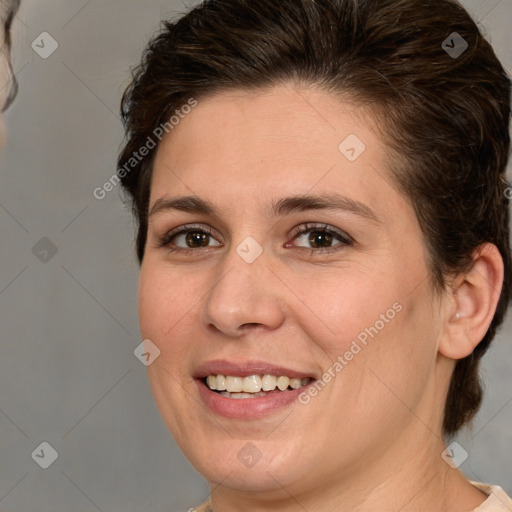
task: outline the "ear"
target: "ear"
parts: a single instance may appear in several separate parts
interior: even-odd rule
[[[497,247],[489,242],[478,247],[474,254],[472,267],[466,274],[458,276],[453,282],[450,299],[446,303],[446,323],[443,336],[439,348],[439,352],[446,357],[457,360],[469,356],[484,337],[493,319],[502,290],[504,275],[504,266],[502,257]]]

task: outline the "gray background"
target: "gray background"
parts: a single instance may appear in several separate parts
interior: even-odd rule
[[[115,172],[116,158],[123,135],[118,115],[120,97],[129,79],[129,67],[137,63],[145,43],[158,27],[161,18],[174,16],[196,3],[156,0],[25,0],[15,23],[14,65],[20,84],[19,96],[6,115],[7,141],[0,168],[0,315],[0,508],[3,512],[118,511],[178,511],[203,501],[209,489],[175,445],[154,404],[144,366],[132,354],[140,342],[136,312],[137,268],[133,250],[133,222],[117,188],[100,201],[91,194]],[[470,479],[499,484],[512,494],[512,388],[510,384],[512,315],[483,362],[487,397],[473,429],[457,439],[470,455],[461,467]],[[490,39],[507,70],[512,71],[512,0],[464,1]],[[58,459],[47,469],[40,468],[30,455],[45,440],[58,452]],[[42,59],[30,45],[45,30],[60,44],[50,58]],[[46,236],[58,250],[53,256],[48,242],[38,242]]]

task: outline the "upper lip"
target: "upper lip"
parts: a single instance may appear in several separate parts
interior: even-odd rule
[[[286,376],[292,378],[315,378],[312,372],[296,370],[278,365],[257,360],[236,361],[220,360],[211,360],[200,365],[195,372],[194,377],[200,379],[210,375],[239,376],[244,377],[254,375],[262,375],[267,374],[277,376]]]

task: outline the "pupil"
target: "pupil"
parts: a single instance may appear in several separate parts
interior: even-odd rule
[[[311,232],[311,233],[309,237],[309,241],[312,245],[316,247],[321,246],[325,246],[326,242],[328,244],[332,242],[332,236],[330,233],[322,232],[316,231],[318,232]]]
[[[189,234],[188,232],[186,239],[188,244],[195,247],[200,246],[207,246],[208,244],[208,236],[210,236],[206,233],[194,232],[190,232]],[[197,245],[195,245],[195,242],[197,242]]]

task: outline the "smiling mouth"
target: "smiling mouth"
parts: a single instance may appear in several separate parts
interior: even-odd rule
[[[286,376],[277,376],[265,374],[266,375],[253,375],[244,377],[216,375],[209,375],[201,380],[209,390],[228,398],[241,399],[261,397],[277,393],[281,393],[296,390],[313,382],[314,378],[290,378]]]

